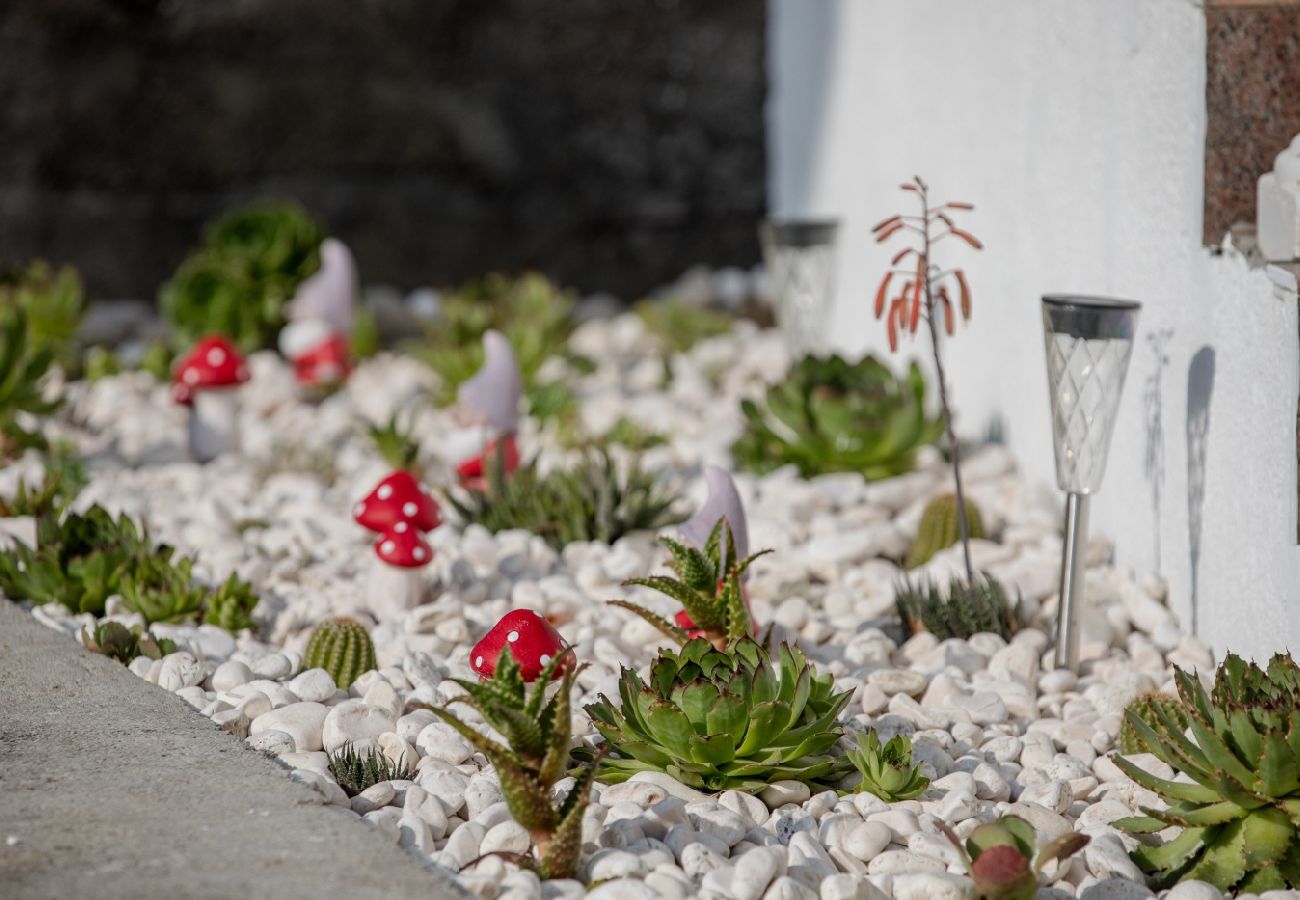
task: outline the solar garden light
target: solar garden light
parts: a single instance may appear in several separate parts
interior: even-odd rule
[[[1130,359],[1139,303],[1108,298],[1049,294],[1042,298],[1042,314],[1051,400],[1057,484],[1067,495],[1062,566],[1059,595],[1055,666],[1077,672],[1079,660],[1080,615],[1083,599],[1089,498],[1101,485],[1118,407]]]
[[[760,226],[760,237],[769,277],[777,321],[793,360],[822,349],[833,289],[838,221],[829,219],[767,219]]]

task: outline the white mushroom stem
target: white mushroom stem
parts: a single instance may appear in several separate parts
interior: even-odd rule
[[[197,462],[206,463],[222,453],[238,449],[240,444],[239,423],[239,385],[227,387],[215,387],[196,390],[189,410],[188,429],[188,444],[191,457]]]
[[[367,605],[379,620],[392,620],[402,618],[406,612],[422,604],[428,592],[429,584],[425,577],[425,567],[401,567],[392,565],[372,556],[366,591]]]

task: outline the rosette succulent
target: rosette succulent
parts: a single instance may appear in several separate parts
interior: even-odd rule
[[[610,601],[615,605],[636,613],[681,645],[695,637],[704,637],[720,650],[724,650],[730,642],[754,634],[754,626],[746,601],[742,579],[749,565],[769,549],[740,559],[730,525],[724,517],[714,525],[702,551],[665,536],[659,538],[671,555],[670,567],[676,577],[663,575],[629,579],[624,584],[650,587],[680,602],[683,607],[674,624],[638,604],[625,601]]]
[[[896,735],[883,744],[874,730],[858,736],[858,748],[848,752],[847,758],[863,777],[856,792],[868,792],[888,802],[913,799],[919,796],[929,784],[929,779],[921,774],[919,765],[913,767],[911,740],[903,735]]]
[[[792,463],[804,478],[830,472],[858,472],[870,481],[911,471],[918,448],[934,442],[943,432],[942,422],[925,414],[925,382],[918,366],[911,364],[906,378],[897,378],[888,367],[870,355],[852,365],[836,354],[829,357],[805,357],[796,364],[782,383],[769,387],[762,407],[750,400],[741,402],[746,430],[730,448],[737,467],[761,474]]]
[[[1230,653],[1217,671],[1211,692],[1193,674],[1176,669],[1175,680],[1186,718],[1186,734],[1175,717],[1154,706],[1156,725],[1149,724],[1133,709],[1126,713],[1127,722],[1147,749],[1191,780],[1165,780],[1149,773],[1121,756],[1114,761],[1136,783],[1160,795],[1168,804],[1164,809],[1143,808],[1144,815],[1117,820],[1115,827],[1136,834],[1150,834],[1181,825],[1180,835],[1159,845],[1142,845],[1133,852],[1134,861],[1162,887],[1184,879],[1199,879],[1228,892],[1257,893],[1300,886],[1300,669],[1288,655],[1275,655],[1265,670]]]
[[[158,638],[138,625],[130,628],[119,622],[110,620],[99,623],[92,633],[84,626],[79,634],[80,640],[89,651],[110,657],[127,666],[136,658],[142,656],[152,660],[157,660],[177,650],[175,642],[166,638]]]
[[[977,826],[963,844],[944,822],[937,823],[963,856],[963,860],[982,900],[1033,900],[1039,889],[1039,873],[1051,862],[1067,858],[1085,847],[1090,841],[1089,836],[1067,831],[1037,851],[1037,836],[1034,827],[1022,818],[1008,815],[992,822]]]
[[[830,676],[818,676],[801,651],[785,643],[779,646],[776,661],[756,642],[745,636],[724,653],[702,638],[689,641],[678,651],[662,650],[650,668],[648,682],[626,667],[619,681],[619,706],[603,695],[586,709],[611,754],[601,766],[601,781],[620,783],[639,771],[663,771],[690,787],[711,791],[736,789],[754,792],[777,780],[796,780],[821,787],[847,773],[848,761],[829,752],[842,731],[836,720],[852,692],[834,692]]]

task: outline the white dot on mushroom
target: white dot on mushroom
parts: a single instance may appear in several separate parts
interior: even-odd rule
[[[519,633],[516,631],[510,631],[507,636],[507,640],[512,643],[517,641],[519,638]]]
[[[413,501],[408,501],[403,505],[402,510],[403,514],[407,516],[413,516],[419,511],[417,506]]]
[[[480,667],[484,664],[484,656],[480,655],[476,657],[475,666]]]
[[[393,530],[397,533],[405,533],[408,529],[408,524],[405,522],[399,522],[394,525]]]
[[[378,498],[382,500],[387,500],[392,494],[393,490],[391,485],[383,485],[378,489],[377,494]]]
[[[386,554],[392,553],[395,549],[395,545],[393,541],[389,540],[382,543],[380,550]]]
[[[542,666],[545,666],[549,664],[552,658],[547,654],[543,654],[538,658]]]
[[[206,357],[209,364],[213,366],[219,366],[225,361],[226,357],[225,351],[219,347],[213,347],[208,352]]]
[[[413,557],[418,561],[424,561],[426,554],[424,548],[420,547],[416,547],[413,551]]]

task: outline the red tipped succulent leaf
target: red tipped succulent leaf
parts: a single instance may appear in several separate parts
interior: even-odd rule
[[[470,490],[481,490],[486,487],[485,474],[487,463],[499,454],[506,474],[512,473],[519,467],[520,457],[514,434],[508,434],[501,438],[493,438],[485,445],[482,453],[458,464],[457,473],[461,486]]]
[[[520,609],[506,613],[471,650],[469,659],[472,670],[482,678],[490,678],[494,674],[498,658],[504,652],[510,652],[518,664],[522,678],[527,682],[535,681],[556,656],[564,655],[563,659],[555,668],[553,677],[557,677],[572,665],[572,652],[555,628],[537,612],[527,609]]]
[[[417,530],[427,532],[437,527],[441,522],[438,506],[431,496],[411,473],[404,471],[397,471],[386,477],[362,500],[353,508],[353,517],[356,522],[369,530],[382,533],[388,531],[399,523],[405,523]]]
[[[1037,878],[1030,868],[1029,861],[1018,848],[1008,845],[998,845],[985,850],[974,861],[971,868],[972,877],[981,896],[995,900],[1032,900],[1038,889]]]
[[[388,564],[400,568],[418,568],[427,564],[433,557],[432,548],[423,538],[420,532],[405,522],[396,522],[392,529],[382,534],[375,544],[375,552],[379,559]]]

